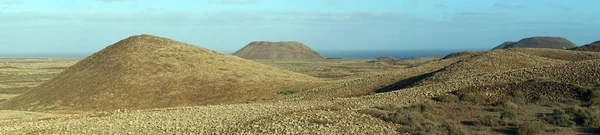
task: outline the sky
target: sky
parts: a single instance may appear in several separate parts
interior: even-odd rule
[[[600,15],[597,10],[598,0],[0,0],[0,53],[93,53],[129,36],[141,34],[148,34],[165,37],[218,51],[231,53],[254,41],[300,41],[319,51],[397,50],[401,51],[422,50],[481,50],[490,49],[506,41],[517,41],[523,38],[537,36],[556,36],[565,37],[580,46],[600,39]]]

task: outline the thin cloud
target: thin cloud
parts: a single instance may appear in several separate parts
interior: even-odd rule
[[[504,14],[498,13],[493,13],[475,12],[460,12],[454,15],[454,20],[467,21],[473,21],[486,22],[490,22],[509,21],[514,20],[514,18],[510,16]]]
[[[418,4],[418,0],[405,0],[404,2],[405,4],[409,4],[413,5]]]
[[[108,3],[115,2],[129,1],[135,1],[133,0],[99,0],[99,1]]]
[[[1,3],[3,4],[10,5],[22,4],[25,3],[21,0],[5,0]]]
[[[327,4],[332,5],[337,5],[342,4],[342,0],[326,0]]]
[[[202,22],[213,22],[217,24],[228,23],[253,23],[268,24],[275,20],[280,22],[299,23],[364,23],[368,22],[385,23],[420,22],[419,18],[404,13],[388,12],[217,12],[195,13],[186,13],[182,12],[176,13],[158,13],[148,14],[148,12],[128,13],[108,13],[100,12],[78,13],[58,13],[36,12],[0,13],[0,22],[5,22],[39,21],[41,20],[87,22],[103,22],[126,23],[131,22],[142,23],[170,23],[175,22],[188,23],[192,24]]]
[[[554,7],[558,7],[556,8],[567,11],[571,11],[573,10],[569,7],[565,5],[557,5]]]
[[[512,5],[501,3],[494,3],[494,7],[496,8],[503,9],[523,9],[527,8],[527,6],[521,5]]]
[[[130,8],[138,8],[141,6],[138,4],[131,4],[127,6]]]
[[[449,8],[445,5],[441,4],[440,4],[433,5],[437,8]]]
[[[258,0],[217,0],[220,1],[218,2],[222,4],[235,5],[241,5],[252,4],[258,2]]]

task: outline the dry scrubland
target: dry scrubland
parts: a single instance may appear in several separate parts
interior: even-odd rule
[[[261,72],[293,75],[288,84],[295,84],[293,79],[306,81],[297,89],[285,89],[263,90],[281,86],[277,83],[258,85],[266,88],[232,84],[226,91],[262,91],[263,98],[259,100],[240,100],[245,96],[225,95],[245,102],[217,102],[201,105],[176,103],[157,108],[139,109],[135,108],[97,111],[92,111],[79,108],[59,108],[33,109],[37,112],[8,110],[0,111],[0,132],[11,134],[185,134],[193,133],[206,134],[220,133],[245,134],[445,134],[597,134],[600,124],[600,53],[553,49],[501,49],[483,52],[465,52],[453,54],[438,60],[422,59],[430,62],[417,65],[388,64],[384,62],[361,60],[261,60],[257,63],[202,49],[202,56],[175,51],[168,51],[171,45],[180,43],[161,38],[146,35],[132,43],[155,44],[142,51],[125,51],[127,55],[106,48],[90,58],[112,56],[121,62],[136,65],[151,65],[162,59],[176,58],[180,56],[193,56],[204,70],[215,66],[202,59],[213,57],[226,63],[237,63],[241,66],[252,65]],[[85,63],[97,63],[96,59],[86,59],[41,86],[50,85],[72,77],[72,73],[96,74],[88,80],[111,75],[109,71],[101,72],[102,64],[90,69]],[[12,105],[38,107],[40,103],[23,99],[23,95],[40,96],[30,93],[45,90],[38,87],[25,94],[2,103],[3,109],[11,108],[26,110]],[[248,74],[236,73],[248,70],[225,66],[232,73],[224,76],[241,75],[228,81],[241,83]],[[209,87],[208,92],[215,86],[186,84],[169,90],[179,92],[187,92],[181,87],[188,86],[198,89]],[[204,80],[216,80],[214,74],[225,74],[224,70],[215,70],[213,74],[202,74]],[[66,89],[60,89],[73,95],[88,96],[95,94]],[[68,99],[48,99],[60,106],[69,106]],[[59,83],[67,89],[80,82]],[[130,69],[136,75],[151,71]],[[130,94],[127,89],[121,89],[115,93]],[[149,56],[153,61],[137,62]],[[129,99],[150,100],[133,96]],[[108,91],[100,89],[96,93],[105,93]],[[261,77],[264,81],[269,82],[269,77]],[[177,59],[163,61],[169,64]],[[167,55],[158,55],[166,52],[174,52]],[[166,42],[156,44],[151,40]],[[104,55],[107,53],[115,53],[120,55]],[[269,70],[259,70],[268,66]],[[116,72],[123,69],[110,69]],[[210,91],[216,94],[223,91]],[[161,77],[175,78],[164,75]],[[192,101],[201,99],[183,100]]]
[[[0,100],[5,100],[8,98],[13,97],[24,92],[25,90],[36,86],[50,79],[70,66],[74,64],[79,60],[75,59],[55,58],[0,58]]]

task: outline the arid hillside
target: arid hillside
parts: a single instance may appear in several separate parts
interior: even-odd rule
[[[302,90],[314,87],[317,79],[309,76],[268,66],[248,60],[165,38],[148,35],[137,35],[122,40],[86,58],[45,83],[1,104],[3,109],[29,110],[100,110],[157,108],[214,104],[241,103],[246,101],[266,99],[284,90]]]
[[[600,41],[595,41],[595,42],[582,46],[577,47],[569,49],[571,50],[582,51],[599,52],[600,52]]]
[[[256,94],[269,95],[263,100],[248,103],[222,95],[224,99],[240,101],[233,104],[214,104],[185,107],[172,106],[168,108],[152,107],[140,110],[90,111],[77,114],[69,110],[49,113],[38,113],[8,110],[0,111],[0,132],[11,134],[126,134],[130,133],[151,134],[311,134],[434,134],[545,134],[553,135],[570,134],[600,134],[600,64],[600,54],[593,52],[540,48],[512,48],[480,52],[464,52],[452,54],[443,59],[415,66],[394,66],[382,63],[369,63],[365,60],[314,61],[310,60],[284,62],[278,61],[262,62],[288,69],[313,74],[319,71],[307,71],[316,68],[339,68],[334,72],[343,71],[337,66],[349,66],[358,62],[364,64],[353,68],[363,70],[385,69],[380,71],[365,71],[360,74],[350,74],[346,77],[324,81],[262,65],[235,57],[231,58],[255,67],[242,70],[256,70],[261,67],[271,68],[259,72],[269,74],[258,78],[246,78],[250,80],[276,78],[270,81],[250,83],[239,80],[228,84],[233,86],[215,86],[211,88],[245,89],[260,87],[264,89],[287,86],[301,89],[283,94],[276,94],[276,90],[266,92],[240,93],[249,95]],[[74,84],[84,83],[88,86],[103,86],[91,81],[72,79],[67,82],[61,82],[64,78],[85,76],[76,74],[75,69],[105,73],[86,79],[102,78],[105,74],[115,75],[112,70],[117,69],[130,71],[115,76],[145,75],[158,74],[154,69],[146,68],[142,71],[111,65],[115,68],[99,70],[100,65],[82,66],[97,57],[107,60],[102,54],[108,53],[103,50],[77,64],[55,78],[8,102],[14,106],[39,103],[24,99],[24,95],[45,99],[40,95],[33,95],[34,91],[53,97],[58,96],[39,89],[60,83],[65,87]],[[133,85],[143,81],[129,82],[129,87],[119,89],[148,92],[137,88],[156,90],[151,87],[173,86],[169,83],[161,84],[140,83],[145,86]],[[177,88],[191,87],[199,89],[209,86],[200,79],[196,79],[194,83],[179,83]],[[190,53],[220,58],[229,56],[202,49],[203,51]],[[194,65],[213,72],[201,76],[217,74],[229,75],[211,69],[205,61],[204,65]],[[141,35],[142,39],[147,38],[158,40],[162,38]],[[122,86],[121,81],[111,81],[111,85]],[[307,66],[313,62],[317,65],[330,64],[334,66]],[[161,78],[178,79],[162,73]],[[102,95],[111,93],[124,94],[119,91],[109,91]],[[67,103],[64,98],[53,104]],[[180,96],[166,96],[171,99],[181,99]],[[134,95],[127,95],[134,99],[144,99]],[[202,91],[192,91],[186,94],[202,93]],[[160,70],[166,73],[176,74],[169,70]],[[190,71],[181,76],[201,71]],[[118,58],[131,57],[129,53]],[[54,90],[65,95],[66,91]],[[190,100],[186,103],[202,102]],[[246,98],[244,95],[232,98]],[[367,64],[377,64],[370,68]],[[175,58],[180,55],[168,55]],[[47,100],[38,100],[41,104]],[[111,80],[124,79],[117,77]]]

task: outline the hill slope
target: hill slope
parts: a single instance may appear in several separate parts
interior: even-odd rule
[[[2,104],[2,109],[35,110],[94,110],[155,108],[243,102],[271,97],[281,91],[290,89],[301,90],[310,88],[316,79],[309,76],[279,69],[229,55],[165,38],[148,35],[138,35],[127,38],[111,45],[74,65],[54,78],[35,88]]]
[[[243,48],[232,54],[246,59],[323,59],[327,58],[323,56],[307,46],[299,42],[274,42],[261,41],[257,42],[253,42],[249,44]]]
[[[597,41],[586,45],[573,48],[569,49],[571,50],[580,51],[587,51],[596,52],[600,52],[600,41]]]
[[[513,42],[506,42],[492,49],[498,49],[517,48],[546,48],[563,49],[567,49],[571,48],[576,47],[572,42],[565,38],[561,37],[532,37],[528,38],[525,38],[515,43]]]

